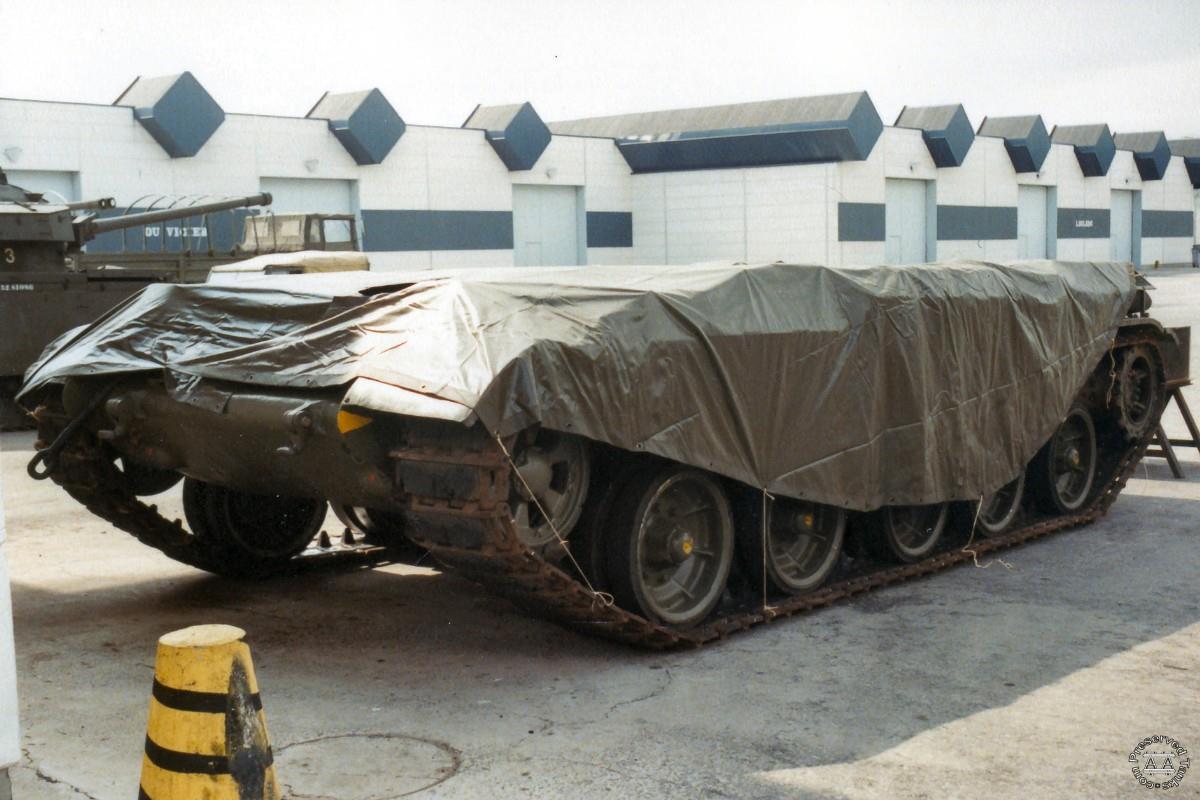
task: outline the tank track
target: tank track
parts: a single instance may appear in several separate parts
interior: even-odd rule
[[[133,536],[140,542],[158,550],[172,559],[204,571],[219,572],[219,553],[186,529],[180,519],[169,520],[161,515],[156,505],[144,503],[129,491],[120,470],[95,436],[88,432],[75,436],[60,453],[52,479],[92,513]],[[331,541],[328,546],[313,545],[283,566],[272,571],[272,575],[297,573],[333,565],[373,567],[392,561],[388,548],[367,544],[335,545]],[[39,435],[38,449],[55,440],[69,422],[68,416],[43,406],[35,412]]]
[[[1088,504],[1073,514],[1037,519],[1013,531],[942,551],[916,563],[850,575],[811,594],[719,608],[715,619],[685,631],[670,629],[614,605],[608,597],[528,549],[519,538],[508,512],[507,493],[494,490],[497,485],[506,486],[509,464],[501,446],[486,443],[477,451],[448,452],[434,448],[393,453],[403,458],[469,465],[478,471],[480,490],[473,498],[458,502],[411,496],[408,514],[410,536],[449,569],[509,599],[522,609],[585,633],[653,650],[703,645],[764,623],[817,610],[873,590],[891,586],[1053,534],[1086,525],[1105,515],[1128,481],[1151,441],[1154,425],[1146,433],[1118,450],[1100,454],[1096,487]],[[88,510],[173,559],[206,571],[218,571],[214,554],[178,520],[170,521],[128,492],[119,471],[92,434],[80,434],[63,448],[53,479]],[[327,564],[373,566],[387,560],[384,547],[363,546],[338,549],[309,549],[273,574],[295,572]],[[68,423],[66,416],[43,407],[36,414],[41,442],[52,442]],[[1144,343],[1158,349],[1156,339],[1141,332],[1122,331],[1112,349]],[[1153,413],[1156,421],[1166,406],[1165,392]]]

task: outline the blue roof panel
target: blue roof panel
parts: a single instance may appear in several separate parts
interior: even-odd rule
[[[381,164],[406,130],[405,123],[384,95],[377,88],[358,92],[335,94],[326,93],[306,116],[315,119],[326,119],[330,130],[359,166]]]
[[[1040,115],[997,118],[985,118],[978,131],[978,135],[1002,138],[1014,169],[1018,173],[1040,172],[1050,151],[1051,141]]]
[[[1072,145],[1078,162],[1084,177],[1099,177],[1106,176],[1116,153],[1116,145],[1107,124],[1093,124],[1089,125],[1056,126],[1050,135],[1053,143]]]
[[[195,156],[226,118],[221,108],[189,71],[181,74],[155,78],[137,78],[113,104],[117,106],[132,106],[134,116],[169,156],[175,158]]]
[[[921,130],[924,141],[937,167],[956,167],[962,165],[974,141],[975,134],[963,106],[957,105],[918,107],[905,107],[897,118],[896,127]]]
[[[530,103],[495,106],[478,106],[462,127],[483,129],[487,140],[510,171],[522,171],[532,169],[552,139],[550,130],[541,119]]]
[[[1200,138],[1173,140],[1169,143],[1172,154],[1183,157],[1185,166],[1194,189],[1200,189]]]
[[[555,133],[615,138],[618,148],[635,173],[860,160],[866,160],[882,132],[883,124],[867,93],[862,93],[762,102],[586,119],[550,124]]]
[[[1117,149],[1131,151],[1140,176],[1145,181],[1162,180],[1169,165],[1172,152],[1165,135],[1162,131],[1117,134],[1114,138]]]

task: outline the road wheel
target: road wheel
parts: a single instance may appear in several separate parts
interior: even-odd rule
[[[1119,354],[1119,365],[1117,370],[1116,389],[1117,419],[1128,440],[1137,440],[1145,434],[1154,422],[1154,411],[1159,404],[1162,385],[1151,349],[1144,344],[1122,349]]]
[[[323,500],[246,493],[188,478],[184,482],[183,496],[185,515],[194,534],[211,551],[212,571],[224,575],[242,577],[266,574],[276,569],[306,548],[319,531],[326,514],[327,505]]]
[[[697,625],[714,609],[723,594],[733,559],[734,527],[729,503],[719,482],[698,470],[670,466],[649,470],[631,478],[613,506],[612,524],[606,541],[607,575],[617,604],[653,620],[680,629]]]
[[[1073,408],[1049,440],[1032,460],[1028,472],[1028,481],[1039,508],[1050,513],[1065,514],[1077,511],[1086,503],[1094,480],[1097,462],[1097,445],[1095,427],[1091,416],[1087,410],[1078,406]]]
[[[768,501],[766,505],[768,519],[764,558],[762,494],[757,492],[745,499],[738,532],[738,543],[747,576],[756,590],[762,592],[764,575],[769,589],[793,595],[803,594],[819,588],[837,568],[845,536],[846,514],[844,510],[831,506],[783,498]]]
[[[926,557],[934,551],[941,539],[946,527],[949,503],[931,505],[915,506],[887,506],[873,513],[869,519],[866,540],[869,549],[875,556],[885,560],[903,563],[914,563]]]
[[[1017,478],[982,500],[975,523],[976,529],[985,536],[997,535],[1010,527],[1019,514],[1024,493],[1026,478],[1024,469]]]
[[[557,562],[567,555],[559,538],[565,541],[578,521],[587,498],[591,476],[590,455],[586,440],[577,436],[541,429],[531,444],[517,451],[514,460],[517,474],[512,477],[512,492],[509,502],[518,536],[524,544],[547,560]]]

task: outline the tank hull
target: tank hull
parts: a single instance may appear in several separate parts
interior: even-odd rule
[[[597,473],[583,518],[559,554],[533,551],[515,524],[511,503],[519,470],[513,460],[514,441],[490,437],[473,427],[422,420],[391,420],[387,452],[347,441],[356,434],[363,438],[381,419],[349,432],[316,431],[298,452],[284,453],[297,428],[276,423],[237,444],[236,433],[256,426],[266,408],[289,413],[313,408],[314,398],[231,398],[224,418],[193,431],[196,437],[218,436],[228,451],[218,458],[203,458],[180,437],[159,433],[196,422],[195,410],[163,396],[130,410],[128,399],[145,389],[119,390],[87,434],[73,441],[53,478],[96,514],[177,560],[220,574],[227,571],[202,539],[134,497],[113,465],[112,446],[124,455],[149,459],[165,467],[185,453],[183,471],[207,481],[223,481],[259,492],[308,493],[341,504],[367,503],[395,512],[403,521],[404,535],[447,568],[513,601],[521,608],[577,631],[651,649],[699,646],[776,619],[811,612],[865,592],[918,578],[1096,520],[1110,509],[1151,441],[1153,425],[1134,440],[1120,434],[1103,400],[1106,371],[1100,363],[1093,379],[1081,389],[1075,406],[1090,410],[1101,429],[1095,481],[1081,506],[1067,513],[1049,513],[1030,502],[1023,503],[1015,525],[1000,535],[978,538],[960,514],[959,529],[928,557],[895,567],[859,549],[843,558],[832,578],[818,590],[797,596],[762,591],[742,574],[733,577],[720,605],[699,624],[678,629],[614,601],[603,558],[592,549],[606,535],[615,515],[608,488],[662,460],[628,451],[607,452],[608,467]],[[372,555],[388,557],[384,548],[331,546],[326,542],[260,573],[283,574],[321,563],[337,565],[339,554],[356,567]],[[1151,324],[1124,326],[1112,351],[1149,346],[1162,364],[1161,352],[1178,345],[1173,336]],[[45,406],[39,413],[43,443],[56,439],[69,415]],[[343,479],[374,457],[381,466],[364,480]],[[761,490],[725,481],[729,495],[762,497]],[[757,541],[759,529],[741,527],[736,535]],[[363,482],[381,480],[388,488],[363,492]],[[1164,394],[1150,413],[1155,424],[1165,405]],[[119,428],[140,414],[154,421]],[[250,478],[250,470],[273,470],[269,478]],[[329,455],[340,436],[343,453]],[[271,457],[263,456],[266,444],[275,446]],[[244,456],[248,466],[229,470]],[[306,464],[283,467],[288,459]]]
[[[29,421],[25,413],[13,400],[27,368],[35,362],[49,344],[71,329],[92,322],[158,278],[148,273],[134,273],[124,277],[99,277],[82,273],[0,272],[0,319],[5,320],[5,338],[0,350],[0,429],[28,427]]]
[[[654,287],[588,283],[571,275],[515,286],[493,277],[381,285],[359,276],[326,295],[305,281],[249,298],[212,287],[157,288],[46,355],[32,372],[24,397],[40,399],[41,445],[30,474],[51,477],[94,512],[179,561],[225,575],[265,575],[301,568],[313,558],[391,552],[400,540],[528,609],[582,631],[648,647],[694,645],[1093,521],[1108,510],[1150,442],[1170,389],[1187,382],[1188,338],[1131,309],[1132,282],[1122,270],[1046,265],[862,271],[731,267],[695,274],[665,270]],[[189,526],[169,522],[139,499],[181,477]],[[324,535],[311,553],[297,555],[293,528],[309,539],[328,502],[347,524],[340,548]],[[826,297],[797,310],[791,301],[826,285]],[[195,308],[226,323],[205,330]],[[279,322],[280,303],[290,303],[295,320]]]

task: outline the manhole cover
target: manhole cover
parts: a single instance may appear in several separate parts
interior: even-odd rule
[[[330,736],[292,744],[275,750],[276,772],[287,796],[305,800],[393,800],[428,788],[442,782],[457,772],[460,764],[460,752],[446,744],[399,734],[369,733]]]

